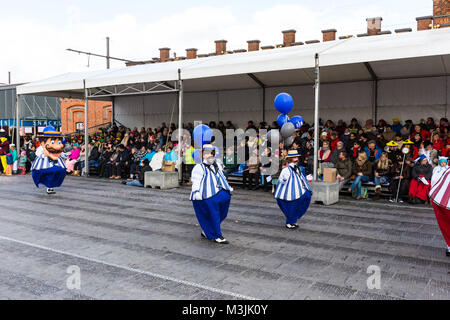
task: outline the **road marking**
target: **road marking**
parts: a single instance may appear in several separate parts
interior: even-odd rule
[[[44,246],[23,241],[11,238],[4,236],[0,236],[0,240],[8,241],[52,252],[68,256],[79,258],[88,261],[106,265],[136,273],[148,275],[157,278],[185,285],[202,289],[221,294],[226,295],[240,299],[249,300],[259,300],[259,299],[252,297],[224,290],[211,287],[196,283],[167,276],[147,271],[116,264],[80,255],[51,248]]]

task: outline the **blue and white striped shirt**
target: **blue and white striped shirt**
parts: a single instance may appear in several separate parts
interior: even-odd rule
[[[281,172],[278,181],[274,197],[277,199],[288,201],[298,200],[306,191],[312,191],[306,179],[302,173],[299,168],[295,169],[295,164],[291,163],[285,168]]]
[[[212,165],[208,166],[202,163],[203,164],[198,164],[193,168],[191,177],[192,187],[192,191],[190,195],[190,200],[205,200],[210,198],[217,194],[221,190],[233,191],[219,166],[216,167]]]
[[[64,159],[60,156],[57,161],[55,161],[43,154],[39,155],[34,161],[32,165],[31,170],[41,170],[50,168],[54,166],[58,166],[63,168],[66,169],[65,162],[64,164]]]

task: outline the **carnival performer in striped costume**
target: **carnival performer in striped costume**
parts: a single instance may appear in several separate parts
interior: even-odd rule
[[[437,220],[439,226],[447,245],[446,256],[450,256],[450,186],[450,168],[447,168],[446,170],[434,184],[432,184],[431,189],[429,194],[430,198],[433,202],[433,207]]]
[[[42,153],[37,156],[33,163],[31,168],[33,181],[37,187],[43,185],[47,187],[47,194],[54,194],[55,192],[53,188],[60,187],[66,175],[66,167],[64,163],[64,156],[63,152],[64,144],[62,138],[61,133],[56,131],[56,129],[52,126],[47,126],[43,131],[43,137],[47,139],[41,143],[42,149]]]
[[[299,153],[295,150],[290,150],[286,158],[288,165],[281,171],[275,192],[275,198],[277,201],[278,205],[286,217],[286,228],[290,229],[294,229],[298,228],[297,222],[306,212],[310,204],[312,191],[307,181],[298,165],[299,161]]]
[[[233,190],[229,185],[226,178],[223,173],[221,165],[216,162],[215,149],[210,143],[203,146],[203,163],[197,165],[193,168],[191,177],[192,185],[192,191],[190,197],[199,223],[202,229],[202,237],[209,239],[221,244],[226,244],[230,243],[223,237],[220,227],[222,222],[227,216],[231,198],[231,193]]]

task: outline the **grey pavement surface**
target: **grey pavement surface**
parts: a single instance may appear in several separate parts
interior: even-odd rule
[[[292,231],[284,228],[284,219],[270,193],[235,190],[227,220],[222,225],[222,231],[231,244],[219,245],[201,238],[200,231],[189,197],[190,189],[186,187],[171,190],[147,189],[125,186],[115,181],[94,178],[68,177],[55,195],[48,196],[43,188],[35,188],[30,175],[23,176],[0,177],[0,299],[290,299],[450,299],[450,259],[445,256],[444,241],[440,233],[431,207],[345,199],[334,206],[312,205],[300,222],[300,229]],[[368,289],[368,266],[378,266],[380,271],[380,289]],[[69,266],[77,266],[80,271],[80,289],[69,289],[75,275],[68,273]]]

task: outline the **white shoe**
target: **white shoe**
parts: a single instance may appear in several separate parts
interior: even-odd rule
[[[55,194],[56,193],[53,188],[47,188],[47,194]]]
[[[214,239],[215,242],[221,244],[229,244],[229,242],[222,236],[216,239]]]
[[[290,229],[294,229],[298,228],[298,225],[294,224],[286,224],[286,228]]]

